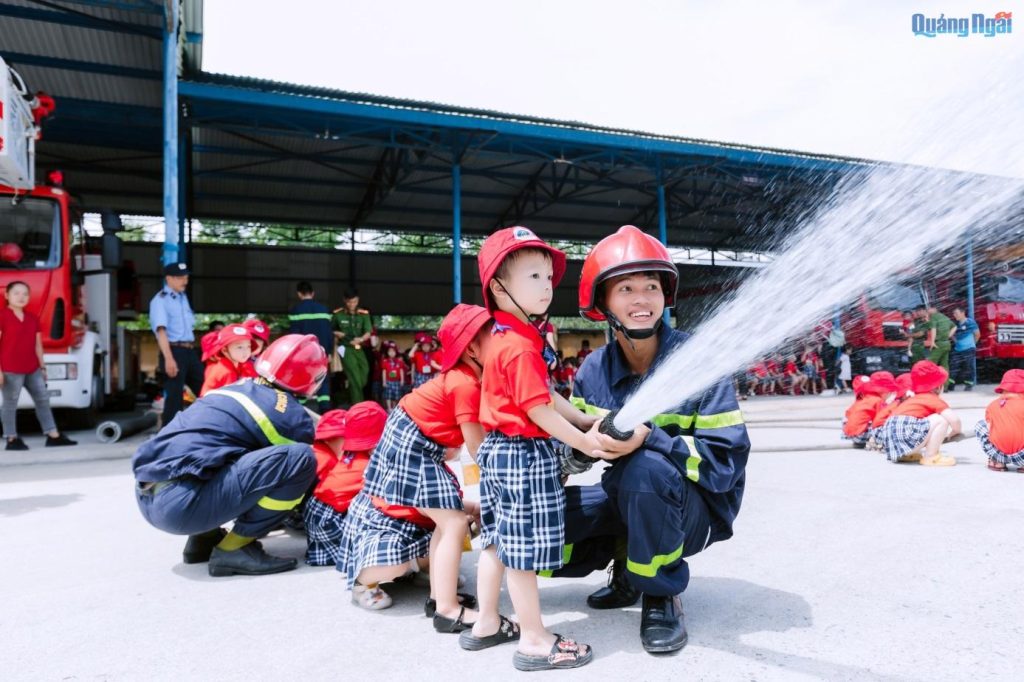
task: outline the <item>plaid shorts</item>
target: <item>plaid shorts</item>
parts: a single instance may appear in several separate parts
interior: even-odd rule
[[[361,492],[355,497],[343,522],[339,556],[336,566],[337,570],[345,575],[348,587],[351,588],[360,572],[365,568],[376,566],[393,566],[409,562],[413,559],[427,556],[432,532],[410,522],[389,517],[375,507],[367,494]]]
[[[340,552],[342,533],[342,524],[346,515],[314,497],[310,496],[305,504],[304,517],[307,539],[306,564],[313,566],[331,566],[336,565],[340,556]]]
[[[383,400],[398,401],[402,396],[402,383],[399,381],[386,381],[383,386]]]
[[[990,426],[986,420],[980,420],[975,427],[975,433],[987,457],[997,462],[1004,464],[1010,464],[1020,467],[1024,467],[1024,449],[1013,454],[1006,454],[996,447],[990,440]]]
[[[482,547],[496,546],[498,558],[507,567],[518,570],[536,571],[559,569],[563,562],[565,496],[560,477],[559,461],[548,439],[507,436],[500,432],[490,432],[479,448]]]
[[[845,416],[842,421],[842,425],[844,428],[840,434],[842,439],[851,441],[854,443],[867,443],[872,434],[872,430],[869,425],[862,433],[854,436],[850,436],[845,433],[845,426],[848,420]]]
[[[426,383],[436,375],[430,374],[425,374],[417,372],[414,377],[413,382],[413,388],[416,388]]]
[[[463,509],[458,481],[454,474],[444,463],[445,448],[425,436],[416,424],[401,407],[397,407],[389,415],[382,438],[373,452],[370,462],[364,474],[364,490],[368,495],[381,498],[392,504],[426,509]]]
[[[930,430],[929,420],[905,415],[893,415],[886,422],[882,430],[882,441],[889,461],[896,462],[902,457],[921,447],[925,441]]]

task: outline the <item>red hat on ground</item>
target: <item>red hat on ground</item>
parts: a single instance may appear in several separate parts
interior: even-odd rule
[[[250,345],[251,350],[256,351],[257,345],[250,331],[240,324],[229,324],[217,332],[216,339],[211,343],[210,350],[210,357],[214,357],[231,344],[240,341],[248,341]]]
[[[866,393],[870,393],[870,378],[865,375],[858,375],[852,379],[852,389],[855,395],[862,395]]]
[[[914,364],[911,371],[911,382],[914,393],[919,394],[929,392],[944,385],[948,379],[948,371],[931,361],[927,360],[923,360]]]
[[[1024,393],[1024,370],[1020,369],[1010,369],[1004,375],[1000,383],[995,390],[998,393],[1006,392],[1017,393]]]
[[[328,367],[328,360],[325,352],[314,335],[286,334],[270,344],[264,351],[256,363],[256,370],[259,375],[268,381],[290,392],[308,396],[314,393],[327,375]]]
[[[343,446],[343,450],[351,452],[360,452],[373,449],[381,438],[387,418],[387,413],[378,403],[371,401],[364,401],[354,405],[348,410],[345,421],[345,430]]]
[[[340,409],[333,409],[323,414],[316,426],[315,437],[316,440],[325,440],[345,436],[347,411]]]
[[[438,334],[442,348],[442,372],[449,370],[457,364],[466,349],[480,331],[491,319],[490,313],[484,308],[480,306],[459,303],[446,316],[439,327]]]
[[[898,392],[899,388],[892,374],[887,371],[880,371],[870,374],[870,381],[869,392],[878,395],[884,395],[890,393]]]
[[[246,320],[243,324],[244,327],[249,330],[253,337],[262,340],[265,344],[269,343],[270,335],[270,330],[269,326],[260,320],[255,318]]]
[[[201,359],[204,363],[214,356],[213,349],[217,341],[218,333],[217,331],[209,331],[201,337],[200,343],[201,351]]]
[[[899,375],[896,379],[896,383],[898,387],[901,396],[905,396],[909,393],[913,393],[911,373],[907,372]]]
[[[12,242],[8,242],[0,245],[0,260],[9,263],[17,263],[21,261],[23,257],[23,251],[18,244]]]
[[[566,265],[566,257],[563,252],[549,245],[534,234],[529,228],[516,226],[498,230],[486,239],[478,253],[478,269],[486,307],[491,310],[492,302],[488,293],[490,284],[500,265],[508,255],[520,249],[529,248],[544,250],[551,256],[553,272],[552,287],[556,287],[565,273]]]

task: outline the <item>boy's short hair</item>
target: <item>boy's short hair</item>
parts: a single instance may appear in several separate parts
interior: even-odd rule
[[[304,295],[309,295],[314,293],[314,289],[312,285],[309,281],[299,281],[296,288],[297,293]]]
[[[354,298],[359,297],[359,293],[357,289],[353,287],[351,287],[344,290],[343,295],[343,300],[350,300]]]
[[[502,287],[504,288],[504,282],[509,276],[513,266],[516,262],[524,256],[530,254],[537,254],[541,255],[551,263],[551,254],[547,251],[543,249],[530,247],[526,247],[511,252],[502,260],[495,272],[492,281],[499,280]],[[485,293],[489,297],[493,296],[489,286]],[[496,307],[496,302],[492,298],[491,303]]]

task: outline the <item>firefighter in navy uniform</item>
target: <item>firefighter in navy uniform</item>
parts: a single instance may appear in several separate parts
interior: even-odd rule
[[[296,334],[313,334],[317,338],[325,352],[329,356],[334,346],[332,328],[332,314],[326,306],[314,300],[315,294],[312,284],[307,281],[300,281],[297,286],[296,291],[299,301],[289,312],[289,333]],[[320,384],[315,398],[318,412],[322,414],[330,409],[330,382],[329,378]]]
[[[327,373],[327,357],[315,336],[285,335],[270,345],[259,358],[255,367],[259,377],[212,391],[182,412],[137,451],[131,462],[136,480],[136,494],[141,513],[150,524],[169,533],[189,535],[183,557],[186,564],[207,561],[210,576],[261,575],[295,569],[296,559],[269,556],[255,540],[277,526],[302,500],[316,477],[316,460],[311,447],[315,426],[309,412],[295,398],[313,395]],[[225,532],[220,525],[235,520],[231,532]]]
[[[642,447],[612,462],[597,485],[566,487],[565,566],[552,574],[557,577],[583,576],[612,564],[608,586],[592,594],[587,601],[592,608],[607,609],[633,605],[642,595],[641,642],[649,653],[681,650],[687,640],[680,595],[688,585],[689,569],[684,559],[729,536],[742,499],[750,443],[731,383],[727,378],[667,414],[661,414],[635,429],[645,436]],[[625,226],[595,245],[584,262],[579,290],[580,313],[588,319],[609,322],[615,340],[588,356],[577,373],[571,403],[597,417],[621,408],[632,391],[671,352],[685,342],[688,335],[662,324],[663,312],[674,300],[679,274],[663,244],[633,226]],[[563,453],[563,473],[578,473],[589,466],[569,453]]]

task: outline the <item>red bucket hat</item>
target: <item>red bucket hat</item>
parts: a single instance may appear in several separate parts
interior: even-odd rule
[[[488,293],[490,283],[501,264],[509,254],[524,248],[533,248],[545,251],[551,256],[553,269],[552,288],[557,286],[565,272],[566,266],[566,257],[563,252],[547,244],[526,227],[516,226],[498,230],[486,239],[478,253],[478,268],[486,307],[491,311],[491,302]]]
[[[316,426],[315,437],[316,440],[325,440],[333,438],[345,436],[346,419],[347,411],[340,409],[333,409],[323,414]]]
[[[1024,370],[1020,369],[1010,369],[1004,375],[1000,383],[995,390],[998,393],[1006,392],[1017,393],[1024,393]]]
[[[200,345],[202,354],[201,359],[204,362],[208,361],[214,354],[212,350],[217,341],[218,333],[217,331],[209,331],[201,337]]]
[[[898,387],[898,391],[901,396],[905,396],[909,393],[913,393],[911,373],[907,372],[899,375],[896,379],[896,383]]]
[[[870,378],[865,375],[858,375],[852,379],[852,389],[855,395],[859,396],[870,392]]]
[[[387,418],[387,413],[378,403],[371,401],[364,401],[354,405],[348,410],[345,421],[345,430],[343,446],[343,450],[351,452],[359,452],[372,450],[381,438]]]
[[[430,343],[432,339],[430,335],[425,332],[420,332],[415,335],[415,341],[417,344],[424,343]]]
[[[210,357],[214,357],[230,344],[240,341],[249,341],[252,352],[256,350],[257,345],[250,331],[244,326],[240,324],[229,324],[222,328],[217,334],[216,339],[210,344]]]
[[[490,314],[484,307],[459,303],[447,314],[439,328],[438,333],[442,348],[442,372],[448,371],[457,364],[468,346],[473,340],[481,329],[491,318]]]
[[[265,344],[269,343],[270,335],[270,327],[258,319],[248,319],[243,324],[244,327],[249,330],[253,337],[262,340]]]
[[[898,392],[899,388],[892,374],[887,371],[879,371],[871,374],[869,392],[878,395],[884,395],[890,393]]]
[[[923,360],[914,364],[911,371],[911,382],[914,393],[919,394],[931,391],[944,385],[948,379],[948,371],[931,361],[927,360]]]

